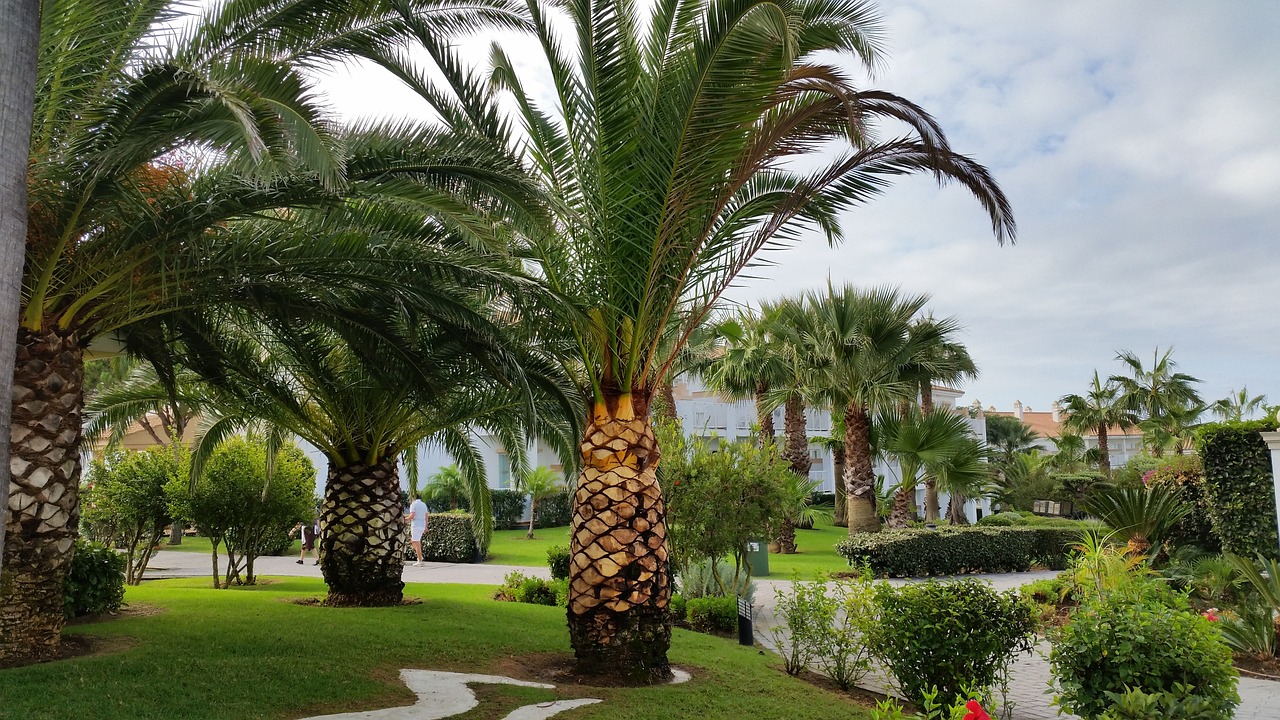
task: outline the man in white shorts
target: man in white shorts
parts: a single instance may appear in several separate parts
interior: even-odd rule
[[[416,493],[410,507],[409,512],[406,518],[410,523],[411,531],[411,544],[417,559],[413,566],[422,566],[423,560],[421,542],[427,530],[428,514],[427,506]]]

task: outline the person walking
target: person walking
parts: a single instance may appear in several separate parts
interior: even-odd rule
[[[295,562],[298,564],[304,564],[307,553],[311,552],[313,556],[315,565],[319,564],[315,543],[318,532],[318,522],[314,520],[307,522],[299,522],[290,533],[290,538],[296,535],[301,538],[302,543],[299,559]]]
[[[416,556],[415,568],[423,565],[422,540],[427,531],[428,515],[428,510],[426,505],[418,494],[415,494],[406,519],[410,522],[411,536],[411,544]]]

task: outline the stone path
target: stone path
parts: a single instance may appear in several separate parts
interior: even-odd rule
[[[1049,684],[1050,678],[1046,644],[1042,642],[1032,654],[1022,656],[1012,668],[1008,698],[1012,707],[1011,720],[1053,720],[1075,716],[1061,715],[1050,704]],[[506,574],[513,570],[549,579],[549,571],[544,567],[525,567],[439,563],[425,563],[420,567],[406,566],[403,577],[406,582],[500,585]],[[1236,720],[1277,720],[1280,716],[1280,683],[1241,676],[1238,687],[1242,701],[1235,714]],[[211,570],[209,557],[201,553],[159,551],[152,560],[147,578],[208,576]],[[758,579],[756,596],[756,639],[769,645],[764,629],[774,624],[774,589],[788,580]],[[298,565],[293,557],[263,557],[255,560],[255,570],[262,575],[321,577],[319,569],[309,559],[305,565]],[[988,582],[998,590],[1012,589],[1033,581],[1054,576],[1056,572],[1036,572],[969,576]],[[890,680],[882,673],[875,673],[862,682],[866,689],[892,695]],[[908,581],[890,581],[899,584]]]

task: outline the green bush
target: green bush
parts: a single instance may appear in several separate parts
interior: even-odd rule
[[[942,699],[963,696],[971,691],[985,696],[998,684],[1003,683],[1015,654],[1031,650],[1036,626],[1033,607],[1011,590],[1000,594],[984,582],[967,579],[942,583],[934,581],[909,584],[897,589],[881,583],[876,589],[880,618],[871,629],[868,640],[872,650],[894,676],[904,697],[921,705],[927,692],[935,688]]]
[[[1081,531],[1077,528],[980,526],[976,527],[942,527],[935,530],[919,529],[894,530],[862,535],[838,543],[835,550],[855,566],[866,564],[877,575],[895,577],[939,576],[972,573],[991,573],[1025,571],[1038,564],[1057,569],[1065,568],[1073,545],[1080,539]]]
[[[736,631],[737,623],[737,600],[732,597],[702,597],[687,599],[686,604],[687,619],[691,628],[700,632],[724,632],[731,633]]]
[[[525,496],[517,490],[501,489],[491,491],[491,503],[495,528],[506,530],[518,528],[525,506]]]
[[[1150,720],[1155,717],[1164,720],[1214,720],[1223,716],[1204,698],[1194,694],[1194,689],[1183,686],[1175,686],[1175,691],[1167,693],[1163,692],[1145,693],[1139,689],[1134,689],[1121,693],[1106,693],[1112,703],[1111,707],[1100,716],[1100,720]]]
[[[572,511],[569,494],[565,492],[559,492],[542,499],[538,502],[534,528],[560,527],[570,525],[572,517]]]
[[[505,575],[504,584],[494,593],[494,599],[503,601],[550,606],[568,607],[568,579],[547,581],[541,578],[527,576],[517,570]]]
[[[1053,634],[1050,664],[1059,689],[1055,702],[1064,709],[1089,720],[1102,717],[1116,702],[1114,695],[1132,691],[1173,693],[1178,698],[1194,695],[1205,699],[1212,713],[1203,717],[1226,720],[1239,700],[1230,650],[1224,642],[1217,626],[1199,614],[1171,608],[1155,602],[1138,602],[1112,595],[1082,606],[1065,626]]]
[[[115,612],[121,607],[125,593],[125,574],[126,560],[124,556],[103,545],[78,539],[64,584],[64,612],[67,619],[88,615]]]
[[[687,620],[687,607],[685,597],[678,593],[672,595],[669,605],[673,620],[677,622],[683,622]]]
[[[556,545],[548,548],[547,553],[547,558],[549,569],[553,579],[559,580],[569,578],[571,554],[568,547],[560,545]]]
[[[422,547],[424,559],[429,561],[457,563],[471,563],[475,561],[478,545],[472,523],[473,516],[469,513],[458,511],[428,515],[428,528]]]
[[[1174,546],[1194,545],[1208,552],[1217,552],[1221,547],[1221,543],[1214,531],[1210,517],[1209,499],[1206,493],[1200,457],[1193,455],[1183,455],[1164,459],[1160,465],[1145,472],[1143,476],[1144,485],[1151,488],[1165,488],[1178,491],[1181,499],[1189,509],[1188,514],[1178,521],[1166,539]]]
[[[99,530],[98,536],[108,544],[126,550],[126,584],[136,585],[141,582],[153,552],[171,518],[166,496],[166,486],[176,479],[188,480],[188,456],[181,447],[174,449],[156,447],[140,451],[112,452],[91,463],[86,487],[90,489],[84,501],[82,514],[87,524]]]
[[[976,524],[985,527],[1005,527],[1020,526],[1025,524],[1022,513],[1015,511],[1007,511],[989,515],[987,515],[979,519]]]
[[[1272,510],[1275,503],[1269,449],[1259,433],[1276,429],[1276,420],[1264,420],[1205,424],[1197,432],[1197,451],[1201,459],[1208,514],[1213,528],[1225,551],[1248,557],[1263,554],[1268,557],[1276,557],[1278,544],[1276,516]]]

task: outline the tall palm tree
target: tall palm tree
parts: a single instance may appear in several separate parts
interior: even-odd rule
[[[1047,459],[1048,464],[1056,471],[1068,473],[1077,473],[1099,465],[1102,455],[1098,448],[1087,448],[1083,436],[1076,432],[1064,431],[1055,440],[1056,452]]]
[[[938,382],[950,385],[977,378],[978,370],[966,347],[954,338],[959,328],[953,321],[944,321],[944,326],[939,329],[937,320],[930,315],[914,321],[913,331],[932,338],[932,342],[921,346],[919,357],[911,359],[903,373],[915,378],[919,385],[920,409],[926,415],[933,410],[933,384]],[[936,477],[931,475],[926,479],[925,520],[937,520],[940,514]]]
[[[552,106],[544,109],[541,95],[529,92],[504,51],[493,50],[493,81],[512,96],[522,124],[530,160],[552,196],[558,230],[533,242],[543,275],[553,290],[575,299],[580,310],[563,318],[575,341],[591,408],[582,444],[583,468],[575,495],[569,609],[570,634],[580,672],[654,679],[668,676],[670,581],[663,500],[654,469],[660,455],[647,414],[655,387],[667,375],[680,349],[735,278],[764,249],[796,241],[802,228],[817,228],[832,242],[839,238],[839,213],[875,197],[893,176],[923,171],[963,183],[983,204],[1001,241],[1013,235],[1009,204],[984,168],[950,149],[937,124],[917,106],[889,93],[857,88],[837,57],[869,65],[879,61],[878,20],[867,4],[787,0],[783,6],[749,0],[728,5],[699,1],[661,0],[649,6],[576,0],[552,6],[530,1],[528,6],[551,76]],[[883,117],[906,122],[907,137],[880,141],[869,130]],[[792,159],[809,154],[820,166],[813,172],[796,172]],[[662,339],[675,327],[674,344]]]
[[[331,203],[351,190],[351,181],[375,169],[347,161],[348,149],[334,135],[302,70],[350,58],[398,54],[412,43],[491,25],[520,26],[522,20],[499,0],[474,3],[362,1],[336,4],[322,0],[235,0],[219,5],[190,24],[181,21],[195,10],[175,0],[53,0],[42,4],[35,98],[28,163],[28,221],[16,351],[10,446],[12,479],[3,562],[13,580],[0,588],[0,658],[56,656],[63,619],[62,587],[76,528],[84,346],[116,336],[135,337],[134,324],[206,303],[262,304],[294,282],[316,286],[370,283],[377,270],[367,265],[360,273],[347,260],[360,249],[353,237],[339,247],[295,238],[282,245],[234,246],[222,231],[232,221],[288,208]],[[444,219],[455,193],[436,195]]]
[[[1028,453],[1035,449],[1041,437],[1037,432],[1016,417],[1001,415],[988,415],[986,419],[986,444],[995,454],[995,458],[1004,463],[1012,461],[1015,455]]]
[[[6,19],[0,36],[0,183],[0,328],[15,327],[18,314],[23,276],[22,271],[27,229],[29,142],[36,81],[36,69],[40,30],[40,4],[26,0],[4,0],[0,5],[0,15]],[[9,506],[10,471],[9,444],[13,377],[6,372],[0,374],[0,513]],[[14,361],[17,338],[4,331],[0,336],[0,368],[10,367]],[[6,522],[0,522],[0,570],[4,566]]]
[[[516,476],[516,488],[530,497],[530,517],[527,535],[527,539],[534,540],[534,528],[536,520],[536,513],[539,502],[564,490],[564,476],[544,466],[538,466]]]
[[[1108,382],[1118,385],[1122,400],[1128,409],[1142,420],[1158,418],[1169,413],[1170,409],[1181,409],[1189,405],[1203,402],[1193,385],[1200,382],[1198,378],[1176,371],[1177,363],[1171,359],[1172,346],[1160,354],[1158,346],[1153,352],[1153,362],[1150,368],[1145,367],[1141,359],[1129,350],[1118,352],[1117,357],[1126,367],[1130,375],[1112,375]]]
[[[441,468],[428,478],[428,482],[424,490],[425,497],[435,502],[448,503],[450,511],[458,509],[461,499],[470,497],[471,485],[457,464],[451,464]],[[408,491],[412,497],[417,491],[416,482],[410,478]]]
[[[1232,390],[1227,397],[1216,401],[1210,406],[1215,416],[1228,421],[1239,421],[1252,414],[1256,411],[1264,407],[1267,399],[1265,395],[1250,396],[1245,385],[1238,391]]]
[[[805,311],[793,318],[805,345],[805,355],[812,364],[815,398],[843,412],[846,465],[842,482],[847,486],[849,534],[879,530],[875,498],[875,480],[871,442],[871,416],[916,395],[918,386],[914,379],[903,376],[902,369],[917,356],[920,346],[934,340],[930,333],[912,331],[912,323],[929,298],[925,295],[907,295],[894,288],[860,290],[850,286],[830,287],[824,292],[807,293]]]
[[[773,334],[768,315],[763,310],[759,313],[741,311],[734,317],[716,325],[716,333],[720,340],[719,355],[708,363],[706,377],[708,386],[726,398],[734,400],[749,397],[754,400],[761,444],[772,442],[776,435],[773,418],[774,406],[769,403],[768,394],[771,389],[786,381],[790,368],[784,347]]]
[[[1193,445],[1195,430],[1208,408],[1204,403],[1193,402],[1181,407],[1174,405],[1169,406],[1162,415],[1152,417],[1138,424],[1144,434],[1144,443],[1155,457],[1161,457],[1166,450],[1172,450],[1175,455],[1183,455]]]
[[[1099,470],[1108,478],[1111,473],[1108,437],[1109,428],[1127,429],[1135,425],[1137,420],[1131,401],[1122,394],[1121,385],[1114,377],[1105,382],[1101,381],[1099,374],[1095,369],[1091,384],[1084,395],[1072,394],[1063,396],[1059,401],[1066,415],[1062,427],[1083,434],[1093,432],[1097,438],[1098,460]]]

